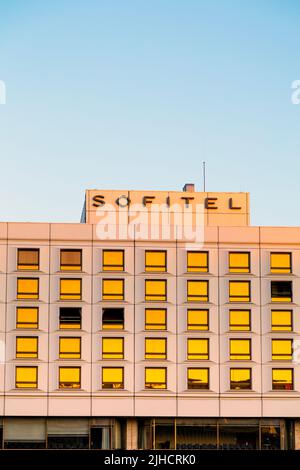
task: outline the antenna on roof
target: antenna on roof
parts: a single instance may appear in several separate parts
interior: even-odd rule
[[[203,191],[206,192],[206,163],[207,162],[203,161]]]

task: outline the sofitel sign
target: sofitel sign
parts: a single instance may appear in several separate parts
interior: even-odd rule
[[[203,202],[205,209],[210,210],[218,210],[218,197],[205,197]],[[124,208],[125,207],[129,207],[131,203],[130,197],[126,195],[121,195],[113,201],[117,206]],[[96,208],[104,206],[106,204],[105,195],[97,194],[92,197],[92,206]],[[242,206],[234,202],[234,197],[227,197],[227,208],[230,210],[241,210]],[[143,195],[141,203],[146,207],[155,202],[156,196],[150,195]],[[185,205],[188,206],[193,203],[195,197],[186,195],[179,198],[184,201]],[[179,201],[172,201],[170,196],[166,196],[165,200],[165,204],[169,207],[174,203]]]

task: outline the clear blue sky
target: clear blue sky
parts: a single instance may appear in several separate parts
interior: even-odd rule
[[[8,103],[0,106],[0,221],[79,221],[85,188],[124,189],[181,189],[185,182],[195,182],[197,189],[201,190],[202,160],[207,161],[207,189],[211,191],[249,191],[251,195],[251,223],[257,225],[300,225],[300,105],[291,104],[291,83],[300,78],[300,2],[295,0],[238,1],[228,0],[25,0],[0,0],[0,79],[6,82]]]

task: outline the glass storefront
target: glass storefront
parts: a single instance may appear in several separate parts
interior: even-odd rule
[[[0,447],[6,449],[104,449],[121,449],[124,445],[122,438],[125,434],[124,429],[124,423],[119,420],[111,418],[24,418],[7,417],[2,420],[1,435],[0,433],[1,442]]]
[[[211,450],[215,449],[224,450],[277,450],[290,448],[287,436],[287,428],[285,419],[260,419],[250,418],[246,419],[224,418],[154,418],[152,419],[140,420],[139,427],[139,449],[166,449],[189,450],[193,449],[198,450]]]

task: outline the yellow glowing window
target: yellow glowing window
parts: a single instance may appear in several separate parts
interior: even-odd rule
[[[188,389],[209,389],[209,369],[207,368],[188,368],[187,371],[187,375]]]
[[[292,272],[291,265],[291,253],[271,253],[270,256],[270,267],[271,273],[290,273]]]
[[[63,358],[61,359],[67,358],[80,359],[81,355],[81,338],[64,337],[60,337],[59,340],[59,358]]]
[[[187,359],[190,360],[208,360],[209,358],[209,340],[207,339],[199,339],[189,338],[187,341]]]
[[[71,307],[61,307],[59,311],[59,328],[62,329],[81,329],[81,308]]]
[[[167,384],[166,381],[167,377],[167,373],[166,368],[145,368],[145,388],[150,389],[166,389]]]
[[[272,389],[275,390],[293,390],[293,369],[272,369]]]
[[[81,386],[81,368],[79,367],[59,367],[59,388],[62,389],[79,389]]]
[[[103,279],[102,282],[102,296],[103,300],[124,300],[124,279]]]
[[[187,329],[190,330],[208,330],[209,328],[209,310],[205,309],[188,309],[187,312]]]
[[[146,338],[145,341],[145,359],[166,359],[167,357],[167,340],[164,338]]]
[[[187,299],[190,303],[190,301],[197,302],[208,302],[209,297],[208,296],[208,281],[196,280],[188,280],[187,283]]]
[[[38,308],[36,307],[17,307],[16,312],[16,328],[33,329],[37,329],[38,327]]]
[[[17,337],[16,340],[16,358],[37,358],[38,356],[38,338],[36,337]]]
[[[229,301],[232,302],[250,302],[250,281],[229,281]]]
[[[162,272],[166,271],[166,263],[167,255],[166,251],[146,251],[145,254],[145,271],[149,272],[153,271],[154,272]]]
[[[102,318],[102,329],[107,329],[120,330],[124,329],[124,308],[105,308],[103,309]]]
[[[292,358],[292,340],[284,339],[272,339],[272,360],[291,360]]]
[[[190,272],[208,272],[208,252],[198,252],[190,251],[188,252],[187,253],[187,271]]]
[[[16,388],[37,388],[37,380],[38,368],[36,367],[29,367],[17,366],[15,370],[15,384]]]
[[[124,338],[102,338],[102,358],[105,359],[124,359]]]
[[[145,300],[148,301],[166,301],[167,295],[167,281],[165,280],[145,280]]]
[[[272,281],[271,284],[271,298],[272,302],[292,302],[293,295],[292,292],[292,282],[290,281]]]
[[[37,278],[18,278],[17,281],[17,298],[20,299],[38,299],[39,297],[39,279]]]
[[[123,389],[124,387],[124,369],[119,367],[103,367],[102,370],[102,388],[105,389]]]
[[[103,250],[103,261],[102,265],[103,271],[123,271],[124,269],[124,251],[122,250]]]
[[[229,272],[232,273],[249,273],[250,271],[250,253],[248,252],[233,252],[229,253]]]
[[[18,249],[18,253],[17,268],[19,270],[38,270],[39,268],[39,249]]]
[[[65,249],[60,251],[60,270],[63,271],[81,271],[82,269],[82,250]]]
[[[229,327],[230,331],[249,331],[250,329],[250,310],[230,310],[229,313]]]
[[[251,340],[249,339],[230,339],[230,360],[251,360]]]
[[[272,310],[271,312],[272,324],[272,331],[292,331],[292,311],[290,310]]]
[[[63,300],[81,300],[82,284],[82,280],[80,279],[60,279],[60,299]]]
[[[249,390],[252,388],[251,381],[251,369],[247,369],[231,368],[230,371],[230,389],[233,390]]]
[[[145,329],[148,330],[165,330],[166,328],[166,309],[145,309]]]

